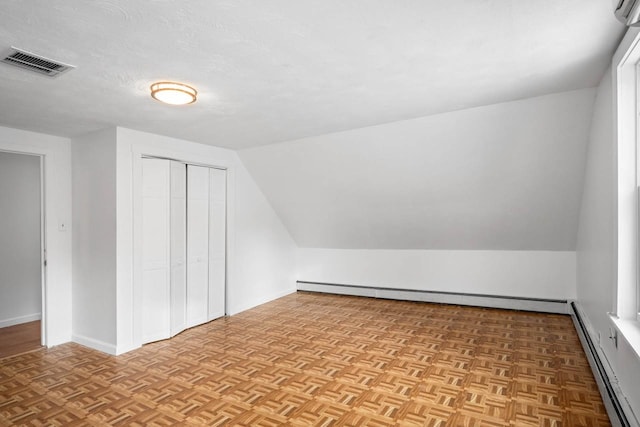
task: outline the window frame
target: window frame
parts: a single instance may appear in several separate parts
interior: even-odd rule
[[[638,170],[639,158],[640,120],[638,116],[640,109],[640,28],[629,28],[612,59],[613,95],[613,115],[614,209],[614,264],[613,273],[614,283],[613,290],[614,294],[612,311],[610,317],[616,328],[640,358],[640,261],[639,254],[640,237],[638,225],[640,221],[639,192],[640,183]]]

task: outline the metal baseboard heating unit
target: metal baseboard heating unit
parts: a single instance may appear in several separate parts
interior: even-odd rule
[[[590,335],[587,327],[578,307],[575,302],[570,302],[570,314],[594,376],[608,414],[613,426],[618,427],[638,427],[640,426],[628,403],[618,388],[614,378],[613,372],[608,369]]]
[[[451,304],[519,310],[563,314],[568,314],[568,300],[520,297],[438,291],[404,289],[385,287],[379,287],[307,281],[298,280],[296,290],[303,291],[358,296],[387,299],[438,303]]]

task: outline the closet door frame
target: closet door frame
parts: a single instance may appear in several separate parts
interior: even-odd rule
[[[142,202],[141,198],[142,188],[142,159],[147,158],[168,160],[195,166],[200,166],[225,171],[226,175],[225,196],[226,213],[225,220],[225,259],[224,316],[229,315],[229,297],[228,292],[233,274],[229,261],[233,256],[234,248],[233,239],[234,233],[233,210],[235,194],[232,190],[235,183],[235,172],[230,161],[205,163],[195,160],[190,160],[190,156],[178,156],[173,152],[167,153],[159,149],[132,149],[132,186],[131,190],[132,212],[131,228],[133,237],[131,247],[131,270],[130,301],[118,315],[119,319],[126,318],[130,319],[130,328],[122,328],[127,334],[130,338],[130,344],[124,343],[119,348],[118,354],[140,347],[143,343],[142,338],[142,312],[141,308],[142,298]]]

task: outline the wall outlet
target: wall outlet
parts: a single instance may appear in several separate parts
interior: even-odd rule
[[[615,328],[611,327],[609,329],[609,337],[613,342],[615,348],[619,347],[618,346],[617,330]]]

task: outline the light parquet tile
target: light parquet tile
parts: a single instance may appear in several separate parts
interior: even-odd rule
[[[108,356],[72,343],[0,359],[0,425],[191,426],[441,426],[610,426],[589,366],[569,316],[304,293],[296,293],[229,318],[217,320],[118,357]]]

